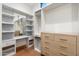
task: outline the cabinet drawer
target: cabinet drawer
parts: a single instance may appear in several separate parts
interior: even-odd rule
[[[45,50],[46,51],[42,51],[42,55],[43,54],[47,56],[51,55],[50,54],[50,52]]]
[[[44,46],[43,44],[42,48],[43,52],[45,50],[49,50],[51,48],[48,46]]]
[[[56,34],[55,37],[55,39],[58,45],[59,45],[58,49],[60,50],[58,51],[62,51],[57,54],[61,55],[67,55],[72,56],[76,55],[76,36],[66,35],[60,34]],[[64,53],[61,53],[62,52]],[[67,54],[64,54],[65,53]]]
[[[44,40],[54,40],[54,34],[52,33],[42,33],[41,35],[41,39]]]
[[[8,46],[13,45],[15,44],[15,40],[3,40],[2,45],[4,47]]]

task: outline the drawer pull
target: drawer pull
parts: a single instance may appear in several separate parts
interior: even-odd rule
[[[49,36],[44,36],[47,38],[49,38]]]
[[[61,55],[66,56],[68,56],[64,53],[60,53]]]
[[[62,48],[68,48],[68,46],[59,46]]]
[[[46,42],[44,43],[48,43],[50,42]]]
[[[67,39],[59,39],[63,41],[67,41]]]
[[[45,52],[45,54],[48,54],[48,52]]]
[[[48,49],[50,48],[46,47],[44,48]]]

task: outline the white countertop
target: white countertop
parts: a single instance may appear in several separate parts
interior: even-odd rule
[[[17,39],[27,38],[31,36],[21,35],[23,36],[17,36],[13,39],[19,40]]]

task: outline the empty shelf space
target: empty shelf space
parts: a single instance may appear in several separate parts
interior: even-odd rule
[[[7,13],[13,15],[14,13],[12,9],[4,5],[2,5],[2,11],[3,13]]]
[[[27,26],[32,27],[34,25],[28,24],[24,25]]]
[[[11,22],[12,24],[13,21],[13,17],[9,17],[5,15],[2,15],[2,22]]]
[[[26,31],[23,33],[27,36],[31,36],[32,35],[32,31]]]
[[[32,45],[34,42],[33,38],[32,40],[29,40],[29,45]]]
[[[3,17],[4,15],[8,17],[14,17],[14,15],[4,12],[2,12]]]
[[[27,47],[31,47],[35,45],[33,44],[32,44]]]
[[[32,30],[34,28],[32,26],[29,26],[25,27],[25,30]]]
[[[10,56],[15,55],[15,46],[14,45],[12,46],[6,47],[1,50],[3,50],[2,53],[3,56]]]
[[[41,51],[41,38],[39,37],[35,37],[34,42],[34,46],[37,51],[39,51],[37,50]]]
[[[33,23],[33,21],[30,21],[26,20],[26,25],[32,25]]]
[[[2,40],[13,39],[14,35],[13,33],[3,33],[2,36]]]
[[[2,29],[5,33],[5,31],[13,31],[13,27],[15,26],[11,25],[7,24],[8,25],[4,24],[2,25]]]

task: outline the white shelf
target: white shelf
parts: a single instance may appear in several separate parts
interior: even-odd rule
[[[5,25],[10,24],[8,25],[12,24],[13,25],[15,23],[6,22],[2,22],[2,24],[7,24]]]
[[[14,52],[12,52],[6,55],[7,56],[13,56],[17,53]]]
[[[28,19],[25,21],[34,21],[32,19]]]
[[[2,33],[11,33],[15,31],[13,31],[2,31]]]
[[[16,40],[26,38],[30,37],[28,36],[22,35],[24,36],[16,36],[14,39]]]
[[[24,31],[30,32],[34,31],[32,30],[26,30]]]
[[[33,40],[33,38],[32,38],[28,40]]]
[[[2,16],[3,15],[11,17],[15,17],[14,16],[8,13],[2,12]]]
[[[10,56],[15,55],[15,47],[11,47],[5,50],[3,50],[3,56]]]
[[[34,44],[32,44],[28,46],[28,48],[32,47]]]
[[[24,26],[31,26],[32,27],[34,25],[27,24],[27,25]]]

